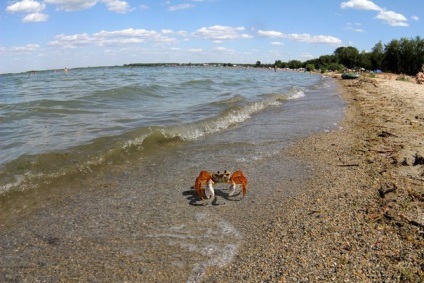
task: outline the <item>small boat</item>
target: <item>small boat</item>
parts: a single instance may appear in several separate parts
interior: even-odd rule
[[[358,73],[354,73],[350,72],[351,73],[343,73],[341,76],[342,79],[355,79],[359,78],[359,74]]]

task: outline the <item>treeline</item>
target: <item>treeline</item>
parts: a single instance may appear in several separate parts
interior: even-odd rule
[[[275,61],[275,66],[281,68],[288,68],[295,69],[304,68],[309,71],[320,70],[323,72],[331,70],[334,71],[341,71],[346,68],[351,69],[356,69],[363,68],[367,70],[381,70],[384,72],[390,72],[400,74],[414,75],[421,70],[422,64],[424,64],[424,40],[417,36],[416,38],[406,39],[408,38],[395,39],[388,43],[383,45],[380,41],[374,46],[370,52],[359,52],[357,48],[353,47],[340,47],[336,49],[332,55],[323,55],[316,59],[308,60],[304,62],[293,60],[286,62],[279,60]]]

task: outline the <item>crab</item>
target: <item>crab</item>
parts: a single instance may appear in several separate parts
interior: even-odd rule
[[[248,181],[243,172],[239,170],[232,174],[228,171],[224,171],[223,173],[218,172],[214,173],[210,173],[206,171],[201,171],[199,175],[196,179],[194,187],[196,192],[200,199],[204,199],[203,195],[202,186],[206,184],[205,192],[206,198],[214,198],[215,196],[214,190],[212,185],[216,183],[231,183],[229,190],[229,196],[232,196],[234,193],[237,185],[241,185],[242,189],[243,197],[245,196],[247,188]]]

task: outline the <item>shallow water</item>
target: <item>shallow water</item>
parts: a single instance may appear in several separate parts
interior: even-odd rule
[[[162,67],[154,68],[117,68],[74,69],[67,73],[49,71],[32,74],[14,74],[1,76],[0,101],[0,194],[17,187],[21,189],[37,187],[40,181],[79,173],[93,166],[126,162],[126,155],[148,153],[152,146],[170,141],[191,141],[225,131],[246,121],[253,115],[280,105],[287,99],[298,99],[326,82],[318,76],[288,72],[259,71],[252,69]]]
[[[165,78],[160,78],[162,85],[185,88],[184,93],[202,91],[209,94],[208,98],[188,99],[184,115],[190,117],[189,122],[180,123],[172,119],[174,114],[155,114],[153,119],[172,122],[151,124],[157,131],[146,132],[148,126],[141,124],[134,126],[127,132],[97,137],[93,144],[79,143],[59,151],[62,156],[54,158],[56,151],[37,153],[31,160],[40,166],[42,158],[46,158],[46,168],[36,168],[40,178],[22,181],[17,189],[9,187],[1,199],[0,262],[1,279],[55,281],[61,279],[67,281],[97,281],[108,280],[150,282],[201,282],[207,273],[232,261],[241,249],[254,243],[254,237],[261,233],[259,224],[273,211],[273,206],[288,200],[299,192],[303,180],[309,176],[311,168],[283,154],[284,149],[299,138],[317,131],[331,130],[337,127],[343,113],[343,105],[332,80],[315,75],[286,72],[200,68],[190,69],[181,77],[186,68],[166,69],[157,68],[158,73],[174,76],[172,84]],[[215,201],[200,201],[191,188],[200,170],[217,171],[242,169],[249,181],[247,196],[243,198],[238,187],[236,196],[228,197],[228,184],[215,184],[216,197]],[[55,172],[49,164],[79,168],[66,171],[60,167]],[[34,167],[22,168],[35,176]],[[221,92],[214,101],[209,97]],[[74,160],[66,164],[61,158]]]

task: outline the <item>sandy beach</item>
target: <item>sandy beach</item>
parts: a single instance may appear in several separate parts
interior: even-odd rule
[[[244,253],[238,255],[237,260],[227,267],[210,273],[207,282],[422,282],[424,275],[424,119],[424,86],[409,82],[395,80],[395,75],[349,81],[340,80],[340,91],[348,104],[341,130],[311,136],[300,141],[290,148],[287,154],[304,160],[313,167],[315,177],[305,181],[305,191],[300,195],[273,208],[268,220],[259,229],[263,232]]]

